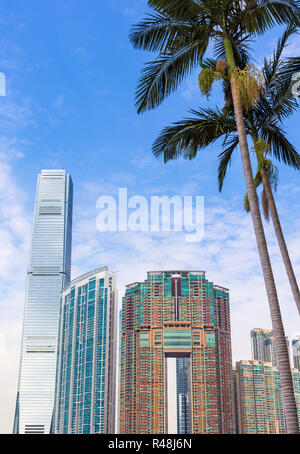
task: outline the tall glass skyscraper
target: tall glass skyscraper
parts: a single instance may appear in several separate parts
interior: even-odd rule
[[[208,281],[203,271],[158,271],[149,273],[145,281],[127,286],[122,306],[122,316],[120,372],[120,434],[140,434],[234,433],[235,429],[229,302],[229,291]]]
[[[190,384],[190,357],[177,357],[176,360],[176,377],[177,387],[176,385],[177,393],[177,422],[178,434],[186,434],[190,433],[190,421],[191,417],[190,404],[190,397],[191,393]]]
[[[71,257],[73,192],[71,177],[63,170],[42,170],[38,177],[31,245],[30,256],[27,278],[20,367],[14,426],[14,434],[50,433],[54,404],[59,314],[60,295],[62,288],[70,281]]]
[[[115,386],[117,334],[116,326],[117,320],[117,293],[115,276],[105,267],[86,274],[72,281],[62,292],[60,322],[55,407],[55,434],[93,434],[114,433],[115,423]]]

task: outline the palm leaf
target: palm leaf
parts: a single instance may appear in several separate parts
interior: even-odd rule
[[[271,59],[267,59],[265,58],[263,67],[262,71],[265,79],[266,85],[267,90],[270,86],[275,77],[276,84],[278,81],[278,72],[280,68],[282,61],[282,54],[285,49],[288,45],[288,41],[291,36],[296,33],[297,27],[298,26],[290,24],[286,29],[282,36],[278,40],[276,48]]]
[[[283,83],[290,84],[292,78],[295,73],[300,71],[300,57],[290,57],[285,60],[285,61],[280,70],[278,74],[278,78],[280,78],[282,82]]]
[[[227,145],[230,144],[219,156],[218,180],[219,190],[221,192],[223,188],[224,180],[226,176],[228,168],[231,164],[232,154],[239,144],[239,139],[237,135],[235,135],[235,136],[227,140],[226,141]]]
[[[132,44],[135,48],[150,51],[162,51],[176,39],[187,36],[191,30],[191,24],[188,22],[181,19],[174,20],[174,19],[158,13],[156,14],[151,14],[147,15],[145,20],[132,27],[129,37]]]
[[[197,155],[197,151],[213,143],[219,138],[223,136],[227,136],[235,130],[235,121],[228,113],[224,113],[217,109],[201,109],[198,111],[192,110],[193,118],[188,118],[163,129],[153,145],[152,151],[156,157],[163,155],[166,162],[172,159],[176,159],[181,156],[186,159],[192,159]]]
[[[260,130],[260,136],[270,147],[269,153],[273,155],[278,161],[282,161],[286,164],[295,168],[296,169],[300,169],[300,156],[297,152],[295,148],[289,141],[286,136],[284,131],[278,124],[274,123],[270,123],[262,126]]]
[[[220,12],[220,8],[217,10],[217,3],[221,3],[214,0],[207,1],[187,0],[148,0],[148,6],[161,13],[168,14],[174,17],[182,17],[186,18],[190,20],[198,21],[202,20],[209,18],[212,14],[212,12]]]
[[[242,14],[238,16],[239,20],[243,23],[249,33],[254,34],[260,34],[271,28],[277,24],[281,25],[294,23],[299,25],[300,13],[299,7],[300,5],[299,1],[287,0],[259,0],[255,1],[249,1],[247,2]]]
[[[205,30],[203,33],[203,40],[201,43],[197,42],[182,47],[178,49],[173,49],[166,53],[161,53],[157,60],[147,63],[142,72],[142,76],[137,87],[136,98],[136,105],[138,114],[154,108],[161,104],[162,101],[173,92],[186,76],[188,76],[195,67],[199,66],[208,44],[208,35],[205,40]]]

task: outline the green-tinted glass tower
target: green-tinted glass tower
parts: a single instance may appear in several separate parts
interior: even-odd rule
[[[71,434],[114,433],[115,423],[115,388],[116,354],[117,293],[115,276],[105,267],[86,274],[71,282],[62,292],[59,335],[54,426],[55,433],[62,434]]]

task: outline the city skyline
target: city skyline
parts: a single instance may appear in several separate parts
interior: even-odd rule
[[[119,294],[123,294],[127,284],[135,280],[142,281],[147,271],[154,269],[206,269],[208,278],[230,289],[233,349],[233,360],[251,359],[249,333],[253,327],[272,328],[250,217],[243,210],[245,190],[239,154],[233,155],[231,171],[220,196],[217,185],[217,154],[221,151],[222,143],[218,141],[194,161],[175,161],[167,165],[153,157],[151,150],[153,141],[163,127],[187,115],[188,110],[207,106],[208,102],[200,94],[197,83],[198,70],[185,81],[177,93],[165,102],[161,108],[142,117],[137,116],[134,106],[134,95],[138,70],[149,57],[133,49],[128,39],[128,28],[145,16],[146,2],[132,0],[125,6],[123,0],[90,0],[88,9],[82,0],[46,0],[41,3],[30,0],[1,3],[2,30],[0,70],[6,75],[6,96],[0,98],[0,247],[2,252],[0,259],[0,368],[0,433],[11,433],[15,409],[22,327],[25,287],[35,190],[36,175],[42,168],[67,169],[75,180],[72,279],[104,264],[118,273]],[[115,197],[120,187],[127,188],[129,196],[140,195],[148,199],[154,195],[199,195],[205,197],[205,234],[202,243],[189,245],[175,232],[166,233],[132,232],[100,233],[95,226],[99,212],[95,204],[100,196],[107,195]],[[297,276],[300,276],[300,245],[298,233],[300,223],[299,174],[279,163],[280,179],[276,200],[285,235]],[[299,320],[271,225],[265,224],[286,332],[290,340],[299,336]],[[282,28],[275,28],[252,45],[251,54],[260,66],[264,57],[271,55]],[[300,144],[297,114],[286,122],[288,136],[299,151]],[[300,40],[297,35],[286,50],[287,57],[299,55]],[[218,85],[209,102],[214,106],[224,107],[221,89]]]
[[[43,221],[51,219],[62,214],[64,215],[64,221],[65,229],[71,232],[72,218],[72,197],[73,185],[70,176],[66,174],[66,170],[41,170],[37,187],[34,219],[33,224],[33,241],[36,229],[44,234]],[[173,428],[171,433],[184,433],[191,428],[190,399],[190,387],[188,375],[184,375],[184,370],[190,370],[191,366],[189,357],[181,357],[175,358],[169,357],[166,363],[166,369],[171,371],[170,389],[174,389],[168,398],[174,397],[176,402],[175,409],[176,418],[170,424]],[[272,331],[264,328],[253,328],[251,331],[251,342],[252,358],[260,360],[272,360],[274,367],[276,364],[276,353]],[[76,410],[76,417],[70,406],[69,414],[70,422],[67,427],[60,426],[58,421],[62,421],[62,416],[56,419],[58,413],[56,413],[53,431],[57,431],[57,433],[81,433],[90,433],[93,429],[84,429],[83,425],[79,430],[79,410]],[[39,276],[45,269],[47,273],[58,271],[48,267],[43,267],[43,256],[41,253],[41,239],[37,238],[33,243],[38,245],[37,253],[39,269],[34,267],[34,261],[30,262],[29,272],[29,276],[34,275],[34,271]],[[76,278],[63,290],[62,297],[65,297],[70,291],[71,285],[77,288],[77,284],[81,285],[81,281],[89,278],[93,275],[99,277],[97,273],[107,270],[106,266],[93,272],[86,273],[82,276]],[[71,252],[70,243],[70,234],[66,234],[66,238],[69,237],[66,255],[67,259],[63,259],[65,269],[63,282],[67,283],[70,277]],[[44,430],[50,432],[50,425],[42,427],[36,423],[27,426],[26,433],[40,433]],[[63,177],[66,178],[65,188],[62,193],[66,199],[53,199],[54,195],[59,192],[59,187],[56,182]],[[113,411],[108,412],[110,421],[114,421],[110,426],[105,425],[107,433],[112,433],[115,421],[115,405]],[[194,272],[190,270],[183,272],[179,272],[178,277],[181,273],[205,276],[205,272]],[[46,240],[44,250],[47,252],[52,250],[51,242]],[[175,272],[160,271],[162,272],[148,272],[149,275],[171,274]],[[214,286],[214,291],[229,292],[224,287]],[[294,377],[297,388],[299,388],[299,378],[294,370]],[[249,363],[249,359],[241,359],[240,364]],[[39,182],[43,178],[46,180],[43,187]],[[174,415],[174,408],[169,408],[170,415]],[[17,432],[17,418],[15,421],[14,431]],[[16,416],[19,410],[18,398],[17,401]],[[298,391],[297,396],[297,402],[299,402],[300,395]],[[53,202],[60,202],[58,206],[53,205]],[[41,215],[42,222],[36,222]],[[179,318],[179,306],[176,313]],[[294,352],[296,346],[292,343]],[[174,382],[174,373],[177,378]],[[127,285],[127,289],[133,286]],[[299,339],[293,339],[295,343]],[[63,356],[59,359],[63,362]],[[279,376],[277,370],[277,382]],[[57,243],[55,238],[55,244],[57,248]],[[61,384],[61,388],[66,385]],[[42,237],[42,241],[46,239]]]

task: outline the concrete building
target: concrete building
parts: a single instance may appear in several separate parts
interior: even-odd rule
[[[148,273],[146,281],[127,286],[122,306],[120,395],[120,434],[220,433],[234,433],[235,429],[229,303],[229,291],[208,281],[202,271],[158,271]]]

